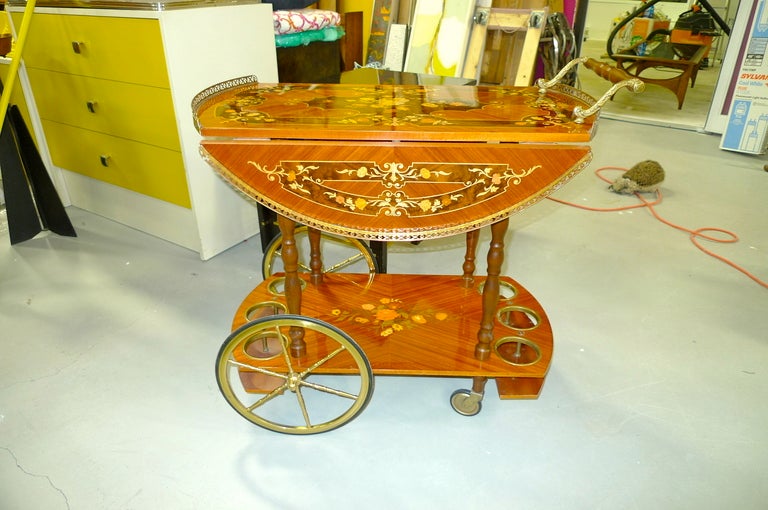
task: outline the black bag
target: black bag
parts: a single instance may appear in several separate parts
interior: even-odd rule
[[[675,24],[675,29],[686,30],[690,30],[692,35],[707,35],[714,36],[718,35],[714,20],[710,14],[706,12],[690,10],[681,14]]]

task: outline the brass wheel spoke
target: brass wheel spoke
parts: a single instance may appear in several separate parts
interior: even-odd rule
[[[289,340],[286,336],[281,333],[278,325],[276,325],[274,329],[277,334],[281,340],[283,354],[283,358],[288,370],[287,377],[291,377],[294,373],[293,365],[291,361],[291,357],[288,346]]]
[[[312,427],[310,420],[308,412],[307,407],[302,394],[300,388],[296,388],[296,394],[302,413],[305,423],[307,427]]]
[[[340,346],[340,347],[323,358],[322,358],[309,367],[299,374],[299,378],[302,380],[310,373],[337,355],[346,350],[344,346]]]
[[[307,273],[311,272],[310,268],[304,264],[300,261],[298,261],[298,271],[301,272],[307,272]],[[275,257],[279,257],[278,258],[282,257],[282,253],[281,250],[276,250],[275,253]]]
[[[235,360],[229,360],[228,364],[244,368],[267,375],[281,378],[287,380],[288,376],[285,374],[283,374],[266,369],[259,367],[239,362]]]
[[[363,258],[363,253],[358,253],[345,259],[340,261],[335,264],[325,268],[324,272],[328,273],[331,272],[335,272],[354,263]]]
[[[326,393],[350,399],[354,400],[358,398],[359,395],[351,394],[351,393],[329,387],[325,385],[318,384],[305,381],[301,381],[301,385]]]
[[[288,387],[288,383],[286,382],[263,397],[256,402],[246,408],[250,412],[259,407],[270,401],[276,397],[284,393],[284,392]]]

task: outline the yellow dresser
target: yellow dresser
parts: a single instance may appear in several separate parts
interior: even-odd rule
[[[190,203],[167,72],[163,56],[159,21],[148,19],[37,14],[31,27],[29,40],[24,49],[24,58],[53,163],[57,166],[181,206],[189,208]],[[136,50],[148,58],[135,59]]]
[[[37,4],[23,52],[24,77],[34,104],[32,124],[42,133],[52,172],[61,172],[61,186],[70,203],[192,249],[206,259],[259,231],[256,211],[219,180],[210,178],[212,172],[197,152],[199,138],[192,123],[190,105],[195,93],[215,83],[254,73],[263,81],[278,81],[270,5],[250,3],[196,6],[186,1],[178,9],[172,1],[158,4],[123,4],[129,9],[77,8]],[[20,27],[24,8],[11,2],[10,10],[13,27]]]

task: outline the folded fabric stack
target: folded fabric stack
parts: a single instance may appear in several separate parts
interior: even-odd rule
[[[273,19],[276,47],[292,47],[302,45],[307,45],[315,41],[334,41],[339,39],[344,35],[344,31],[340,24],[341,18],[339,13],[333,11],[316,9],[302,9],[298,10],[278,10],[273,12]]]

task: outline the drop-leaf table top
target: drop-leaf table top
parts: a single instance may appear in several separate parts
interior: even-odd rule
[[[595,129],[595,117],[573,121],[573,109],[593,106],[594,99],[570,87],[557,86],[542,93],[535,87],[363,84],[261,84],[249,76],[214,86],[198,95],[193,104],[195,123],[202,136],[201,152],[221,176],[245,194],[290,219],[328,232],[370,240],[391,241],[420,240],[470,231],[495,222],[534,203],[562,186],[592,159],[589,144]]]

